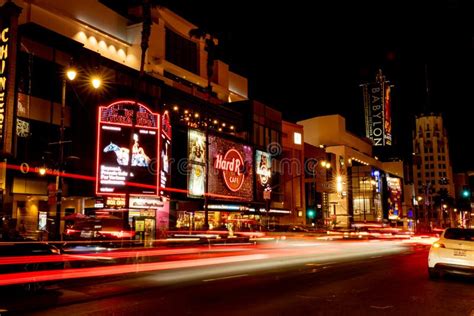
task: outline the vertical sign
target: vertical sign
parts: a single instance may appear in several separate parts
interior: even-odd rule
[[[402,216],[402,198],[401,179],[387,175],[386,178],[387,183],[388,195],[389,219],[397,219]]]
[[[189,129],[188,134],[188,191],[188,197],[200,198],[204,196],[206,183],[206,152],[207,148],[206,143],[206,137],[204,133],[198,130]]]
[[[271,184],[272,176],[272,163],[271,156],[269,153],[258,150],[256,150],[255,158],[256,182],[256,200],[261,201],[265,194],[265,193],[269,194],[269,190],[264,190],[268,187],[271,187],[272,183]]]
[[[170,196],[169,191],[163,190],[170,186],[171,172],[171,142],[172,132],[170,121],[169,112],[165,111],[162,116],[161,133],[161,163],[160,178],[161,196]]]
[[[376,82],[368,84],[363,86],[364,106],[365,118],[366,136],[372,140],[374,146],[384,146],[392,144],[391,111],[391,92],[390,83],[386,81],[381,71],[378,72]]]
[[[391,115],[391,88],[389,83],[385,81],[383,87],[384,85],[384,139],[385,145],[391,145],[392,143],[392,136]]]
[[[3,153],[11,153],[12,147],[15,98],[16,66],[17,42],[18,18],[22,9],[9,0],[0,9],[0,147]]]
[[[2,147],[4,143],[5,127],[5,119],[6,99],[7,93],[6,95],[7,75],[8,70],[6,66],[8,59],[9,33],[9,27],[2,26],[0,34],[0,144]]]

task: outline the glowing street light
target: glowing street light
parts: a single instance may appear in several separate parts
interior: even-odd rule
[[[97,77],[93,77],[91,83],[92,81],[92,86],[96,89],[98,89],[101,85],[102,82],[100,78]]]
[[[77,75],[77,71],[73,68],[69,68],[66,72],[67,78],[72,81],[73,80],[75,79]]]

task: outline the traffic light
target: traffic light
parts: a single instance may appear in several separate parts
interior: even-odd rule
[[[308,209],[307,212],[307,217],[310,218],[314,218],[315,216],[315,210],[311,209]]]
[[[471,195],[470,189],[466,186],[463,189],[462,194],[463,198],[469,198]]]

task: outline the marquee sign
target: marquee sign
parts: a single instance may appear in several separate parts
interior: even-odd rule
[[[96,195],[124,195],[128,192],[135,195],[159,195],[158,191],[160,171],[158,150],[160,142],[160,125],[159,114],[151,112],[146,106],[134,101],[126,100],[116,102],[104,107],[99,107],[97,139],[96,184]],[[135,126],[132,125],[135,118]]]

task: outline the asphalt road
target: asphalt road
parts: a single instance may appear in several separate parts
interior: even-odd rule
[[[170,272],[149,272],[131,276],[119,276],[78,281],[50,287],[47,291],[32,295],[19,296],[11,293],[2,295],[3,299],[11,297],[0,306],[7,311],[0,314],[65,315],[259,315],[474,315],[474,280],[449,276],[437,281],[430,281],[427,276],[427,248],[409,246],[400,251],[355,258],[328,258],[324,261],[307,258],[294,260],[289,264],[257,269],[245,266],[252,263],[244,262],[222,265],[223,269],[211,275],[209,271],[216,271],[215,267],[200,267]],[[387,243],[387,248],[394,246]]]

